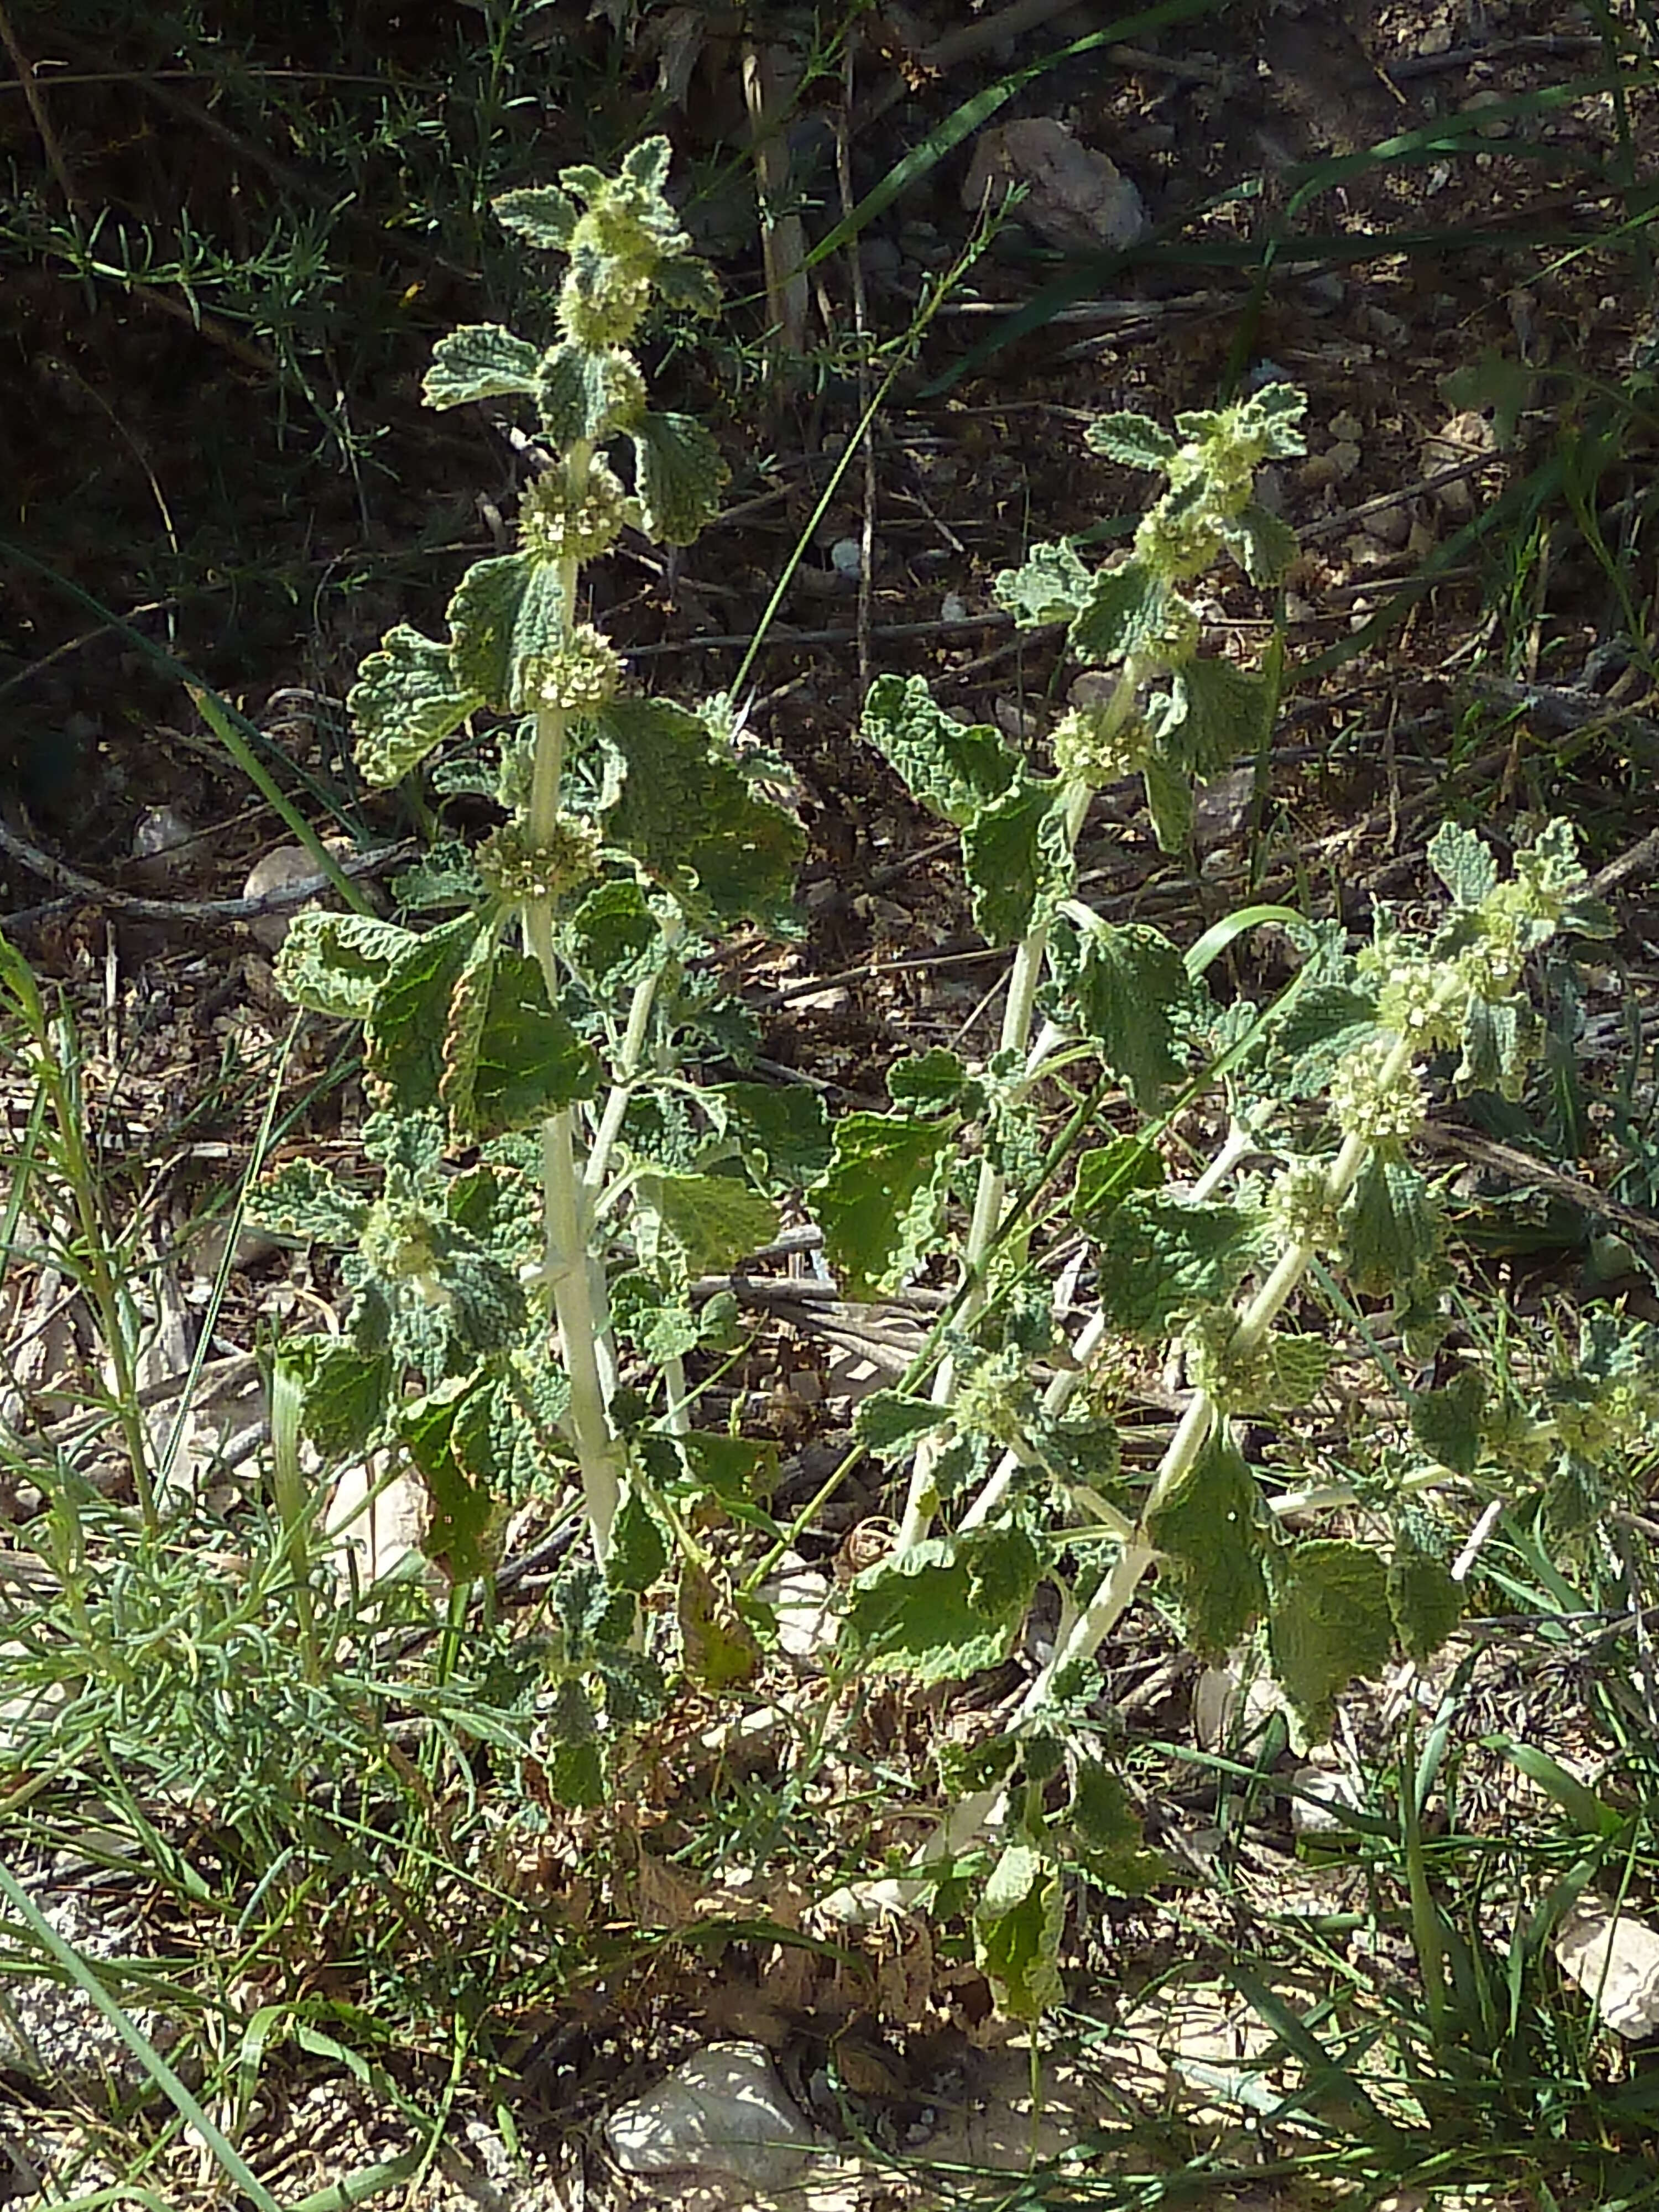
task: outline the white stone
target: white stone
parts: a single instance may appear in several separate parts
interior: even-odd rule
[[[1302,1838],[1340,1841],[1352,1840],[1356,1832],[1341,1816],[1343,1811],[1358,1811],[1362,1800],[1358,1778],[1344,1770],[1316,1765],[1304,1765],[1291,1777],[1297,1795],[1291,1798],[1291,1823],[1293,1833]]]
[[[817,2144],[814,2131],[786,2095],[764,2046],[745,2041],[710,2045],[688,2059],[653,2090],[612,2112],[604,2124],[609,2149],[624,2170],[632,2173],[711,2172],[733,2175],[760,2192],[783,2190],[795,2182]]]
[[[837,1634],[838,1619],[832,1607],[833,1589],[828,1577],[807,1567],[797,1556],[786,1554],[779,1571],[761,1586],[760,1597],[775,1609],[780,1647],[787,1657],[803,1665],[820,1667],[826,1662]]]
[[[997,207],[1019,185],[1027,190],[1017,210],[1019,220],[1060,251],[1116,250],[1134,244],[1148,228],[1148,217],[1136,186],[1107,156],[1079,142],[1058,118],[1036,117],[981,131],[962,197],[963,209],[975,215],[986,201]]]
[[[1603,2021],[1626,2039],[1643,2039],[1659,2030],[1659,1932],[1599,1897],[1587,1893],[1565,1914],[1554,1942],[1555,1956],[1563,1971],[1592,1999]]]

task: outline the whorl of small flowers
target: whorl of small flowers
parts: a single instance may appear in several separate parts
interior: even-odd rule
[[[547,657],[527,687],[543,707],[575,714],[593,714],[615,696],[623,677],[621,657],[598,628],[586,623],[576,626],[556,653]]]
[[[359,1243],[363,1262],[373,1275],[386,1282],[415,1284],[422,1289],[433,1303],[445,1303],[447,1294],[437,1282],[433,1222],[420,1207],[406,1201],[382,1199],[372,1206]]]
[[[545,559],[589,562],[605,554],[615,542],[630,514],[631,503],[621,481],[601,457],[591,462],[582,491],[574,496],[562,468],[547,469],[529,489],[520,510],[520,532],[524,549]]]
[[[1397,1054],[1396,1040],[1386,1036],[1369,1039],[1347,1054],[1336,1067],[1328,1089],[1331,1109],[1345,1135],[1356,1135],[1374,1145],[1395,1146],[1408,1140],[1420,1130],[1426,1116],[1426,1098],[1420,1073],[1415,1063],[1405,1059],[1391,1068]]]
[[[1052,746],[1056,770],[1062,779],[1100,789],[1141,769],[1151,745],[1144,722],[1138,714],[1115,717],[1106,707],[1080,707],[1069,709],[1053,732]]]
[[[1030,1389],[1019,1375],[994,1359],[961,1376],[953,1405],[954,1425],[963,1432],[984,1436],[1006,1449],[1018,1444],[1032,1409]]]
[[[1328,1253],[1339,1249],[1341,1242],[1339,1210],[1332,1204],[1327,1172],[1316,1161],[1296,1160],[1288,1164],[1272,1182],[1266,1196],[1267,1224],[1271,1237],[1282,1247],[1302,1246]]]
[[[491,892],[511,905],[556,900],[598,873],[602,840],[598,826],[579,817],[562,813],[545,842],[532,846],[523,824],[509,824],[495,830],[484,842],[476,856],[485,883]]]
[[[1480,935],[1457,955],[1458,977],[1473,994],[1489,1003],[1501,1004],[1513,997],[1522,981],[1528,949],[1534,938],[1533,916],[1525,886],[1514,881],[1499,885],[1482,903],[1480,911]]]
[[[1361,970],[1375,975],[1378,985],[1377,1006],[1379,1022],[1424,1050],[1449,1046],[1456,1042],[1462,1027],[1455,1010],[1449,1002],[1444,967],[1402,949],[1397,943],[1384,943],[1360,956]]]
[[[601,250],[579,245],[574,249],[571,265],[561,289],[558,316],[562,333],[574,343],[590,349],[625,347],[633,337],[650,301],[650,270],[613,259]]]
[[[1252,1410],[1272,1401],[1273,1376],[1272,1359],[1265,1339],[1251,1352],[1241,1355],[1231,1349],[1237,1330],[1235,1315],[1224,1307],[1195,1316],[1184,1332],[1182,1341],[1187,1381],[1206,1394],[1222,1413]]]

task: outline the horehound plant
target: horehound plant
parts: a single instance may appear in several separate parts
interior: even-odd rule
[[[652,300],[707,313],[717,295],[664,193],[668,145],[649,141],[611,179],[588,167],[495,203],[501,222],[532,246],[567,256],[556,343],[542,349],[495,325],[460,329],[437,345],[424,392],[440,408],[501,398],[531,401],[551,459],[523,498],[517,551],[471,567],[451,599],[442,641],[398,625],[365,662],[349,702],[364,777],[383,786],[420,770],[443,739],[470,734],[430,771],[434,789],[486,795],[507,817],[475,850],[448,844],[430,854],[404,896],[452,914],[423,931],[362,915],[310,913],[295,921],[277,963],[281,987],[302,1006],[362,1022],[372,1115],[362,1146],[383,1177],[376,1192],[295,1163],[264,1187],[263,1215],[285,1231],[339,1246],[352,1302],[344,1334],[290,1345],[310,1438],[334,1461],[383,1449],[420,1474],[433,1501],[428,1549],[461,1579],[487,1571],[504,1504],[556,1486],[574,1457],[592,1555],[564,1584],[563,1781],[592,1802],[599,1787],[592,1705],[578,1677],[599,1674],[613,1721],[638,1705],[632,1598],[665,1567],[665,1526],[679,1531],[686,1639],[746,1664],[749,1645],[722,1613],[681,1491],[755,1482],[766,1450],[722,1435],[671,1443],[687,1426],[683,1356],[729,1319],[690,1310],[688,1284],[768,1243],[781,1219],[775,1197],[823,1161],[822,1111],[811,1094],[743,1082],[694,1085],[679,1063],[700,1041],[726,1059],[752,1041],[687,958],[710,940],[787,915],[799,834],[734,754],[723,702],[700,714],[629,690],[617,651],[580,614],[580,574],[630,524],[661,544],[688,544],[713,514],[726,472],[712,435],[691,417],[651,410],[630,343]],[[666,1405],[617,1391],[617,1340],[655,1364]],[[632,447],[631,492],[608,457],[621,441]]]
[[[1251,498],[1258,464],[1298,449],[1299,395],[1273,386],[1235,408],[1178,417],[1176,438],[1139,416],[1109,415],[1087,433],[1095,449],[1168,477],[1126,560],[1091,572],[1070,546],[1042,545],[997,590],[1024,624],[1067,624],[1070,648],[1092,676],[1053,735],[1054,777],[1036,776],[994,729],[954,722],[916,681],[872,687],[864,730],[924,804],[957,826],[978,925],[1013,953],[1000,1052],[980,1071],[936,1050],[892,1069],[893,1112],[844,1116],[816,1198],[830,1257],[853,1290],[877,1296],[954,1252],[958,1292],[905,1389],[877,1393],[859,1408],[855,1435],[909,1484],[891,1553],[854,1578],[846,1607],[855,1665],[940,1683],[1007,1656],[1044,1577],[1062,1585],[1054,1645],[999,1735],[940,1762],[948,1813],[915,1860],[826,1899],[829,1917],[847,1922],[951,1893],[964,1867],[989,1866],[975,1917],[980,1958],[1006,2007],[1030,2016],[1054,1998],[1066,1867],[1126,1887],[1146,1874],[1125,1796],[1098,1756],[1094,1659],[1153,1568],[1196,1653],[1219,1657],[1265,1626],[1272,1669],[1309,1735],[1321,1737],[1349,1680],[1381,1671],[1395,1647],[1420,1662],[1446,1639],[1462,1610],[1446,1491],[1495,1500],[1517,1483],[1604,1486],[1650,1444],[1659,1401],[1659,1332],[1603,1315],[1541,1388],[1550,1407],[1522,1408],[1469,1364],[1443,1389],[1404,1392],[1407,1443],[1374,1455],[1371,1482],[1266,1489],[1243,1455],[1244,1420],[1278,1425],[1278,1462],[1294,1456],[1287,1425],[1322,1395],[1336,1348],[1324,1333],[1281,1325],[1313,1270],[1370,1346],[1393,1334],[1409,1367],[1441,1342],[1450,1275],[1439,1195],[1407,1157],[1435,1084],[1519,1099],[1540,1027],[1524,999],[1533,956],[1558,933],[1607,934],[1565,823],[1540,825],[1506,882],[1480,838],[1447,824],[1428,848],[1451,906],[1437,930],[1409,933],[1380,913],[1371,945],[1351,953],[1339,927],[1256,908],[1209,930],[1186,955],[1152,927],[1109,924],[1076,896],[1075,840],[1095,789],[1139,771],[1160,843],[1187,842],[1194,782],[1266,744],[1275,703],[1273,678],[1205,655],[1187,588],[1224,551],[1259,582],[1277,575],[1295,550],[1292,533]],[[1114,1078],[1142,1126],[1077,1158],[1066,1212],[1094,1255],[1098,1310],[1068,1346],[1029,1248],[1035,1196],[1057,1164],[1037,1131],[1035,1086],[1084,1054]],[[1124,1484],[1108,1401],[1111,1369],[1154,1356],[1185,1379],[1186,1405],[1142,1494]],[[1304,961],[1270,1006],[1212,1004],[1201,977],[1223,947],[1263,921],[1284,927]],[[1215,1159],[1190,1186],[1169,1182],[1158,1145],[1179,1109],[1219,1088],[1230,1110]],[[1389,1531],[1387,1545],[1283,1533],[1294,1512],[1358,1505]],[[975,1124],[984,1147],[965,1235],[946,1229],[961,1146]]]

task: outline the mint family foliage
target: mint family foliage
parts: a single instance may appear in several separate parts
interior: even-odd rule
[[[1475,1370],[1409,1401],[1409,1436],[1360,1504],[1394,1531],[1390,1547],[1287,1532],[1242,1444],[1246,1419],[1291,1433],[1327,1386],[1332,1343],[1283,1316],[1314,1269],[1419,1361],[1441,1340],[1449,1275],[1442,1200],[1408,1154],[1434,1083],[1519,1097],[1540,1028],[1523,996],[1530,957],[1555,935],[1607,933],[1565,823],[1543,825],[1506,878],[1480,838],[1449,824],[1429,848],[1449,902],[1430,930],[1380,917],[1369,945],[1282,908],[1246,908],[1184,951],[1151,926],[1108,923],[1078,896],[1076,845],[1094,792],[1139,775],[1160,844],[1188,844],[1195,786],[1268,742],[1275,681],[1204,650],[1192,586],[1224,556],[1267,586],[1295,555],[1294,534],[1254,497],[1259,465],[1301,451],[1302,396],[1279,384],[1165,429],[1139,415],[1105,415],[1087,433],[1094,450],[1165,479],[1125,559],[1091,568],[1069,544],[1040,545],[995,588],[1022,627],[1060,626],[1089,682],[1052,735],[1053,774],[1039,773],[995,728],[957,722],[915,678],[873,684],[862,728],[925,807],[957,829],[976,925],[1012,962],[998,1048],[981,1067],[934,1048],[892,1068],[890,1110],[825,1117],[813,1091],[698,1074],[752,1055],[753,1033],[704,957],[743,931],[787,928],[799,833],[735,749],[726,702],[693,710],[629,689],[614,647],[580,617],[580,574],[629,525],[667,544],[687,544],[714,514],[725,474],[713,437],[693,418],[652,410],[630,344],[651,302],[708,313],[717,301],[665,194],[668,147],[653,140],[609,177],[586,167],[495,204],[511,232],[565,258],[557,342],[543,349],[495,325],[459,330],[437,345],[425,392],[436,407],[521,398],[555,458],[525,495],[517,550],[467,571],[438,641],[400,625],[367,660],[350,700],[364,775],[493,799],[505,819],[477,848],[435,846],[404,890],[441,917],[421,928],[359,915],[304,914],[289,931],[278,976],[300,1005],[362,1024],[375,1190],[297,1164],[268,1180],[261,1210],[288,1232],[338,1246],[353,1300],[346,1334],[290,1344],[309,1436],[327,1457],[389,1449],[428,1486],[431,1552],[458,1580],[488,1575],[505,1505],[576,1478],[589,1540],[561,1584],[557,1785],[574,1803],[600,1802],[614,1746],[679,1673],[707,1690],[741,1691],[769,1631],[763,1577],[788,1535],[768,1511],[776,1447],[696,1427],[685,1360],[733,1342],[734,1302],[696,1289],[772,1240],[790,1202],[816,1218],[845,1296],[873,1298],[945,1267],[955,1292],[909,1376],[860,1405],[855,1440],[904,1490],[897,1538],[842,1595],[835,1668],[941,1683],[1006,1659],[1042,1582],[1061,1593],[1057,1641],[1006,1730],[940,1774],[951,1813],[897,1885],[907,1899],[977,1867],[976,1942],[1002,2002],[1028,2014],[1052,1999],[1066,1869],[1133,1887],[1153,1867],[1089,1717],[1096,1654],[1152,1568],[1197,1652],[1220,1655],[1261,1631],[1286,1698],[1316,1735],[1350,1677],[1433,1651],[1459,1617],[1445,1486],[1477,1492],[1638,1449],[1659,1389],[1651,1338],[1603,1319],[1540,1408],[1522,1410]],[[1178,1352],[1189,1393],[1151,1481],[1122,1468],[1110,1377]],[[1240,934],[1272,925],[1299,961],[1270,1003],[1212,997],[1206,974]],[[1171,1180],[1164,1139],[1199,1099],[1223,1103],[1228,1135],[1195,1182]],[[1087,1240],[1096,1310],[1068,1342],[1042,1252],[1063,1238]],[[638,1601],[672,1582],[673,1613]]]

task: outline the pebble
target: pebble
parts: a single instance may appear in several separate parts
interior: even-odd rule
[[[711,2043],[685,2061],[652,2091],[614,2110],[603,2126],[607,2145],[624,2172],[638,2174],[690,2172],[732,2175],[761,2194],[786,2190],[796,2183],[817,2146],[816,2134],[785,2093],[767,2051],[757,2042]]]

